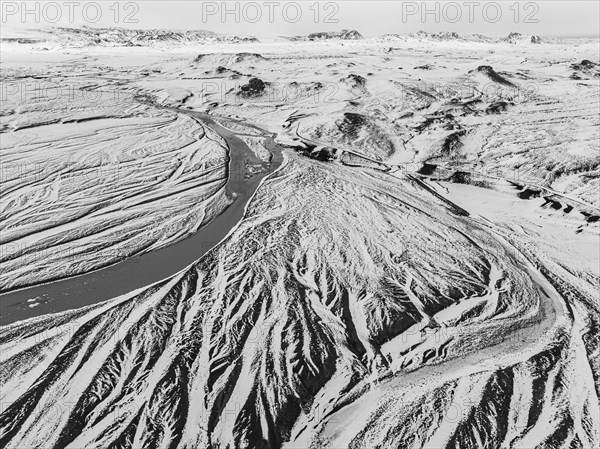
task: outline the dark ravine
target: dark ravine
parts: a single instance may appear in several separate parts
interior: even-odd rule
[[[261,162],[237,134],[217,124],[209,115],[195,111],[172,108],[167,109],[188,115],[197,119],[217,133],[226,141],[229,149],[229,166],[227,182],[225,186],[228,196],[234,196],[234,201],[222,213],[190,237],[161,249],[138,256],[126,259],[116,264],[80,275],[6,293],[0,295],[0,326],[50,313],[55,313],[91,305],[125,294],[168,278],[193,263],[221,242],[242,219],[247,205],[261,182],[281,165],[283,158],[281,150],[274,142],[274,135],[253,125],[244,125],[260,131],[267,137],[265,145],[272,154],[271,162],[267,164]],[[255,166],[260,164],[264,168],[258,173],[254,173],[246,166],[248,162]],[[39,305],[29,308],[29,300],[35,300]]]

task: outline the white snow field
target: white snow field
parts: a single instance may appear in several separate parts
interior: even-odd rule
[[[283,164],[263,178],[245,209],[244,217],[217,246],[186,268],[145,287],[100,303],[25,319],[0,327],[0,447],[10,448],[51,447],[78,448],[597,448],[600,444],[600,152],[600,70],[597,40],[539,40],[513,35],[506,40],[426,34],[365,39],[350,31],[317,41],[171,36],[151,45],[135,34],[142,46],[125,46],[119,33],[55,31],[32,42],[2,44],[2,164],[2,265],[0,287],[7,290],[86,273],[114,262],[184,241],[235,201],[223,188],[230,175],[226,140],[190,111],[208,112],[216,122],[242,139],[256,156],[247,171],[259,170],[275,156],[269,138],[282,148]],[[31,82],[63,87],[59,95],[27,88]]]

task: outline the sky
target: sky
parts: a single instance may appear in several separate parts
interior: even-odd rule
[[[117,26],[129,28],[191,29],[259,36],[303,35],[318,31],[331,31],[344,29],[356,29],[366,38],[388,33],[404,34],[421,30],[432,32],[454,31],[462,35],[477,33],[493,36],[504,36],[513,31],[544,36],[600,36],[600,2],[596,0],[496,1],[371,1],[367,0],[321,1],[201,1],[197,0],[93,1],[11,1],[1,0],[1,26],[20,29],[33,29],[51,26]]]

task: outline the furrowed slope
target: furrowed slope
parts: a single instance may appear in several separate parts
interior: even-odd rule
[[[0,444],[4,447],[219,447],[277,448],[284,445],[378,447],[388,440],[418,448],[417,434],[444,447],[476,447],[486,438],[494,443],[536,435],[555,448],[577,440],[582,446],[599,441],[596,416],[597,398],[590,364],[579,334],[571,331],[580,325],[597,338],[597,331],[582,319],[590,310],[581,307],[580,316],[572,315],[555,289],[506,237],[478,222],[457,206],[430,196],[420,183],[410,179],[400,181],[374,171],[357,171],[339,165],[318,163],[288,153],[286,164],[259,188],[244,219],[230,237],[190,268],[135,295],[118,298],[82,311],[42,317],[0,329],[2,402],[8,405],[0,416]],[[530,404],[534,400],[553,405],[549,416],[533,405],[526,424],[542,429],[535,432],[516,431],[507,413],[521,413],[512,403]],[[441,416],[455,397],[468,398],[473,404],[453,427]],[[395,394],[406,398],[399,408]],[[549,393],[531,395],[533,388]],[[578,375],[569,376],[577,363]],[[339,424],[353,419],[352,427]],[[558,432],[549,424],[560,423]]]

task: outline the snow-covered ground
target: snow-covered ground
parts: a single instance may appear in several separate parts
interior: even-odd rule
[[[598,40],[542,42],[513,35],[508,41],[420,34],[369,39],[261,42],[211,38],[211,42],[170,42],[140,47],[120,47],[107,40],[100,45],[73,45],[72,38],[56,41],[48,51],[41,42],[3,45],[2,74],[5,90],[2,105],[2,289],[78,274],[185,239],[227,206],[225,140],[183,110],[209,111],[222,126],[235,132],[263,162],[270,160],[265,133],[243,124],[253,124],[273,134],[285,149],[283,166],[264,180],[248,204],[244,218],[217,247],[186,269],[141,290],[95,305],[0,327],[0,446],[5,447],[450,447],[454,448],[597,447],[600,442],[600,227],[599,81]],[[58,97],[39,86],[61,86]]]
[[[223,140],[189,117],[140,105],[123,84],[128,82],[121,73],[87,64],[88,57],[65,56],[54,60],[53,65],[34,72],[27,66],[11,66],[9,55],[4,73],[2,113],[1,209],[2,229],[0,251],[3,268],[0,278],[0,289],[5,290],[82,273],[181,240],[197,230],[228,204],[223,187],[226,181],[227,153]]]

